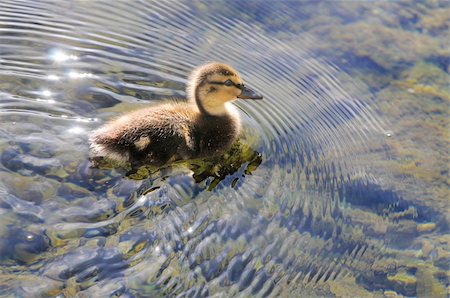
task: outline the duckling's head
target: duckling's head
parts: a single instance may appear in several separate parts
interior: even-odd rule
[[[189,100],[196,103],[202,113],[216,116],[223,115],[227,112],[227,104],[238,98],[245,99],[262,99],[262,96],[245,86],[238,74],[233,68],[225,64],[216,62],[212,62],[201,66],[195,69],[190,75],[187,90]]]

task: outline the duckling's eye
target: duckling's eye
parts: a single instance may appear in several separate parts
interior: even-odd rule
[[[229,86],[231,86],[235,84],[230,80],[228,80],[224,82],[224,85]]]

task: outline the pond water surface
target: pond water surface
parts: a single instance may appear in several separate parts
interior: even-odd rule
[[[0,297],[201,297],[205,296],[362,297],[447,297],[448,291],[449,242],[448,225],[448,146],[449,62],[448,28],[450,11],[448,2],[398,2],[203,1],[0,1]],[[92,169],[88,162],[88,133],[109,119],[124,112],[161,101],[169,97],[184,97],[188,73],[196,66],[209,61],[222,61],[236,68],[247,84],[265,96],[262,102],[237,102],[244,128],[238,143],[221,157],[173,165],[152,172],[144,168],[136,175],[126,175],[126,169]]]

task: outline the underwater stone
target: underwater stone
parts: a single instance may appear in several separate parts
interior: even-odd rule
[[[390,291],[391,290],[387,291],[384,291],[383,294],[385,298],[398,298],[402,297],[402,296],[398,294],[394,291]]]
[[[429,232],[435,229],[436,228],[436,224],[434,223],[425,223],[421,224],[418,224],[417,227],[417,231],[420,232]]]
[[[238,288],[239,286],[239,291],[241,291],[250,286],[254,278],[254,276],[256,272],[256,270],[252,268],[248,268],[242,273],[242,277],[239,283]]]
[[[23,273],[19,275],[9,274],[2,274],[0,277],[0,296],[10,297],[10,294],[13,292],[15,297],[56,297],[60,293],[64,286],[62,282],[57,281],[44,277],[36,275],[39,273],[30,274],[26,273],[26,274]]]
[[[438,248],[435,252],[434,265],[441,268],[446,269],[450,268],[450,253],[449,251],[442,248]]]
[[[11,259],[19,263],[26,264],[31,264],[40,258],[40,254],[46,251],[49,247],[49,239],[43,234],[33,233],[17,227],[8,227],[6,235],[4,235],[3,239],[0,243],[0,263],[9,263]]]
[[[430,297],[443,298],[448,297],[448,293],[446,288],[445,288],[444,284],[439,282],[436,277],[436,273],[435,269],[428,265],[421,264],[423,265],[418,266],[416,274],[417,280],[417,284],[416,291],[417,297]],[[448,272],[442,274],[445,281],[448,275]],[[448,271],[448,266],[444,270]]]
[[[414,221],[408,220],[402,220],[395,224],[391,224],[388,228],[386,235],[386,239],[389,241],[390,245],[401,248],[406,247],[411,244],[415,237],[417,233],[417,225]]]
[[[387,277],[394,289],[404,295],[411,296],[415,296],[416,294],[416,287],[417,281],[416,277],[405,273],[399,273],[395,275]]]
[[[239,254],[238,256],[236,256],[230,261],[227,272],[227,279],[232,283],[239,281],[239,280],[244,269],[247,263],[248,262],[243,262],[242,258]]]
[[[58,195],[65,198],[67,200],[71,200],[90,196],[91,194],[88,190],[82,187],[72,183],[62,183],[60,187],[58,189]]]
[[[43,176],[26,177],[19,174],[15,174],[0,172],[0,178],[8,187],[8,192],[13,195],[21,199],[37,204],[41,204],[42,202],[51,198],[54,198],[58,184],[58,182],[53,180],[42,177]]]

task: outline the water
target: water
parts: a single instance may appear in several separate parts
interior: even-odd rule
[[[102,2],[1,1],[0,8],[0,118],[0,162],[0,295],[7,297],[80,297],[224,296],[370,296],[375,294],[446,297],[449,237],[445,211],[448,207],[447,152],[448,54],[438,35],[447,33],[446,3],[354,3],[250,2],[246,4],[233,1],[179,3],[158,1]],[[265,101],[237,103],[245,127],[240,141],[228,155],[127,178],[125,169],[90,169],[87,161],[89,132],[117,114],[174,96],[183,98],[187,74],[196,66],[212,59],[230,64],[238,70],[246,83],[264,95]]]

